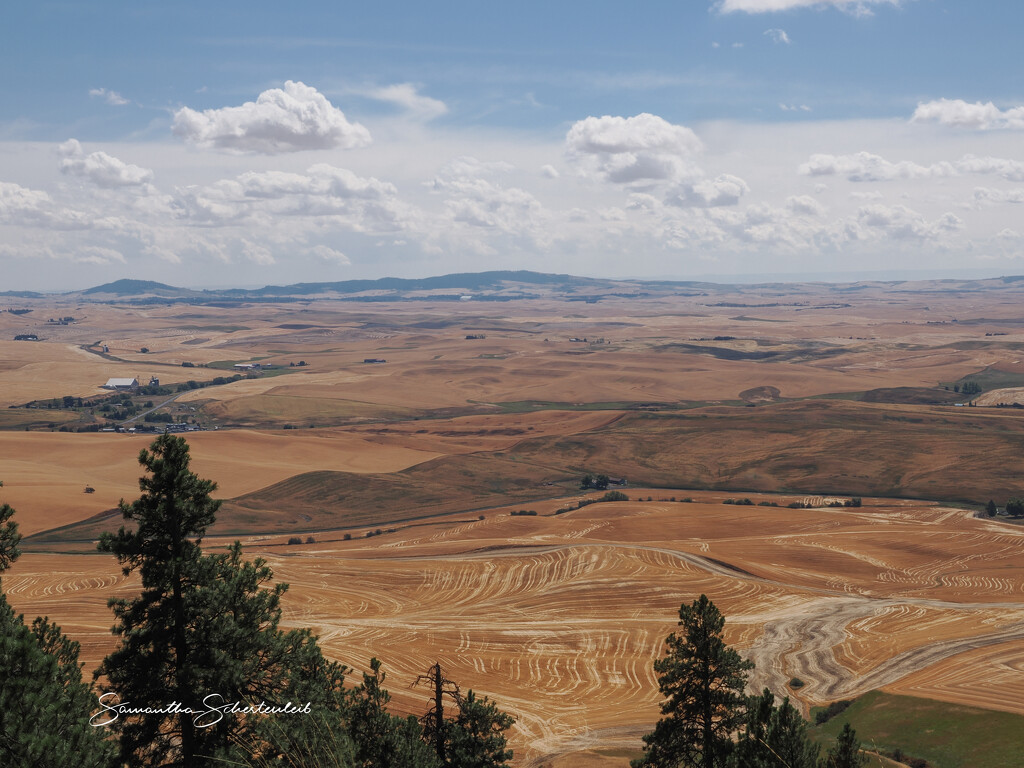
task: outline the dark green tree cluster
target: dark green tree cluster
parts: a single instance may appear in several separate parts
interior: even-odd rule
[[[1015,497],[1008,500],[1005,506],[1005,510],[1007,515],[1013,518],[1019,518],[1024,517],[1024,498]]]
[[[840,737],[823,758],[818,747],[807,737],[807,723],[786,697],[779,706],[767,688],[759,697],[744,696],[748,673],[754,666],[723,641],[724,617],[704,594],[690,605],[681,605],[679,631],[666,638],[667,655],[655,662],[661,693],[667,697],[661,708],[663,717],[645,738],[644,756],[631,762],[632,768],[858,768],[867,762],[848,723]]]
[[[599,474],[595,475],[588,473],[581,479],[580,486],[581,491],[590,489],[599,490],[607,490],[610,480],[609,476],[605,474]]]

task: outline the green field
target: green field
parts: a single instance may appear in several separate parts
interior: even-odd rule
[[[850,722],[865,749],[889,752],[899,749],[907,756],[926,759],[933,768],[1017,768],[1024,765],[1024,716],[952,704],[914,697],[891,695],[877,690],[859,698],[845,711],[823,725],[813,727],[810,732],[825,743],[839,734],[845,722]]]

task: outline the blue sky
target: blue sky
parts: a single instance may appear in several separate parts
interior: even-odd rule
[[[335,2],[37,2],[8,7],[0,37],[0,65],[7,74],[0,127],[0,288],[68,289],[126,276],[201,286],[433,274],[466,269],[523,268],[608,276],[664,277],[903,270],[1013,272],[1024,268],[1024,226],[1017,223],[1024,197],[1024,85],[1020,77],[1019,31],[1024,28],[1024,3],[939,0],[684,0],[636,3],[521,2],[510,6],[473,2],[339,4]]]

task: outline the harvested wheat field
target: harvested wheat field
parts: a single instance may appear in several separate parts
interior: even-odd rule
[[[548,505],[535,516],[511,516],[506,508],[477,518],[439,519],[401,526],[394,533],[342,542],[340,534],[320,533],[318,543],[286,547],[281,537],[249,540],[248,551],[268,558],[277,578],[292,584],[285,603],[288,624],[314,627],[328,653],[361,671],[373,655],[385,660],[395,702],[403,711],[419,712],[427,697],[408,684],[437,659],[450,677],[501,702],[518,717],[513,742],[521,765],[538,765],[557,756],[580,751],[631,749],[657,716],[658,695],[652,668],[681,603],[707,592],[727,617],[727,638],[757,664],[751,687],[767,686],[808,706],[854,696],[879,687],[949,700],[989,670],[1000,670],[971,700],[985,697],[986,706],[1020,712],[1020,650],[1024,645],[1024,571],[1018,566],[1024,531],[976,519],[960,509],[868,498],[860,509],[741,507],[710,496],[688,503],[661,501],[600,503],[558,515]],[[27,555],[3,582],[18,610],[54,616],[82,645],[90,666],[110,645],[105,598],[132,590],[106,556]],[[794,676],[806,682],[798,691],[787,686]],[[604,751],[590,765],[616,759]]]
[[[151,297],[75,295],[18,299],[20,309],[0,315],[0,500],[17,508],[26,553],[4,577],[3,588],[19,611],[55,618],[82,647],[88,670],[112,647],[107,599],[137,590],[108,557],[91,553],[98,533],[118,527],[117,502],[138,496],[136,457],[169,422],[187,433],[196,473],[216,481],[223,504],[205,545],[219,548],[237,537],[292,586],[284,602],[289,625],[313,627],[329,654],[361,672],[373,655],[383,659],[394,703],[405,712],[422,712],[427,696],[409,684],[438,659],[449,677],[490,696],[518,718],[512,737],[517,766],[624,767],[659,714],[653,664],[682,604],[706,592],[727,617],[727,639],[757,664],[750,686],[793,696],[805,708],[878,689],[1024,714],[1024,529],[1005,517],[973,517],[992,498],[999,507],[1024,492],[1024,417],[1018,403],[1024,382],[1024,286],[1008,280],[739,286],[594,281],[563,286],[496,283],[483,302],[423,289],[350,297],[341,292],[272,298],[236,293],[155,301]],[[578,507],[582,476],[608,474],[632,500]],[[116,392],[101,388],[107,379],[135,377],[140,387]],[[286,545],[295,534],[316,543]]]

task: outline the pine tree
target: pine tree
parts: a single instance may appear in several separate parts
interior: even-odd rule
[[[844,726],[835,743],[829,750],[822,763],[822,768],[860,768],[868,763],[868,757],[860,751],[860,742],[856,737],[856,733],[847,721]]]
[[[470,690],[460,704],[458,715],[449,725],[447,748],[450,766],[457,768],[507,768],[513,756],[512,750],[508,750],[504,732],[514,724],[512,716],[500,710],[487,698],[477,699],[474,691]]]
[[[32,766],[36,768],[113,768],[116,749],[101,730],[91,726],[90,719],[96,700],[90,685],[82,682],[78,643],[72,641],[45,618],[37,618],[30,629],[8,603],[4,594],[0,592],[0,742],[0,766]],[[4,571],[18,558],[20,535],[12,518],[14,510],[5,504],[0,507],[0,572]]]
[[[391,696],[383,686],[386,676],[378,659],[374,658],[370,662],[371,672],[363,674],[363,683],[353,690],[349,716],[349,731],[355,746],[355,765],[361,768],[437,768],[440,764],[432,747],[423,740],[423,729],[414,717],[402,718],[390,714],[386,709]]]
[[[263,561],[244,562],[237,542],[226,554],[203,555],[200,542],[221,503],[209,497],[217,485],[189,472],[189,449],[183,438],[165,434],[140,453],[139,462],[150,474],[140,478],[141,497],[131,504],[121,503],[122,515],[135,526],[102,536],[99,549],[115,554],[125,574],[140,572],[143,590],[138,598],[110,600],[121,642],[96,673],[105,677],[113,700],[163,711],[118,716],[110,725],[119,737],[122,759],[131,766],[166,765],[194,768],[212,758],[256,757],[274,763],[287,751],[290,759],[300,759],[303,750],[344,749],[340,732],[344,667],[325,660],[309,630],[280,631],[280,601],[287,585],[263,589],[273,574]],[[271,719],[251,714],[202,713],[233,703],[309,706],[317,715],[280,715]]]
[[[675,768],[682,765],[698,768],[717,768],[723,765],[732,747],[731,734],[739,728],[743,721],[746,700],[743,693],[748,671],[754,666],[726,645],[722,637],[724,618],[707,596],[703,594],[689,606],[683,604],[680,609],[680,632],[674,632],[666,639],[667,655],[654,663],[661,693],[667,697],[661,708],[663,716],[652,732],[644,736],[645,755],[631,763],[635,768]]]

